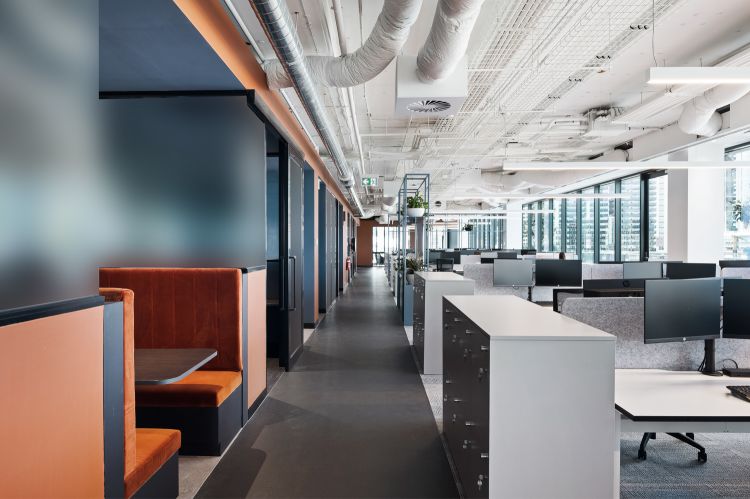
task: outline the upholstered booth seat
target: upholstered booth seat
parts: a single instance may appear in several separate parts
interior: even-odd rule
[[[125,477],[125,497],[131,497],[180,449],[180,434],[179,430],[137,428],[135,434],[135,464]]]
[[[240,372],[232,371],[204,371],[200,370],[192,373],[185,378],[175,383],[164,385],[144,385],[136,387],[136,404],[140,407],[217,407],[242,384],[242,377]]]

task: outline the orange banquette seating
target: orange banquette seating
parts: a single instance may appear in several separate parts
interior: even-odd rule
[[[134,348],[211,348],[217,350],[217,356],[200,369],[172,384],[136,386],[135,391],[137,426],[179,429],[182,434],[181,454],[221,455],[243,424],[242,292],[242,271],[237,268],[99,268],[100,286],[130,289],[134,294]]]
[[[124,497],[176,497],[179,492],[179,486],[177,470],[177,455],[181,440],[179,430],[170,429],[136,428],[136,402],[134,376],[134,292],[128,289],[110,288],[100,288],[100,294],[108,302],[123,302],[123,355],[124,463]]]

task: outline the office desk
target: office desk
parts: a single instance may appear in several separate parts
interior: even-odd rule
[[[218,355],[216,349],[202,348],[154,348],[152,349],[134,349],[135,384],[140,385],[150,385],[169,384],[179,381],[198,369]]]
[[[615,376],[616,438],[615,455],[615,490],[619,490],[620,432],[697,433],[750,433],[750,404],[730,394],[725,386],[750,384],[750,379],[706,376],[697,372],[647,369],[616,369]]]

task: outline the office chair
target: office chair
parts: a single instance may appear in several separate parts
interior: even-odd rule
[[[684,434],[676,433],[666,433],[670,436],[693,447],[698,450],[698,461],[707,462],[707,454],[705,448],[696,442],[695,439],[694,433],[688,433]],[[647,457],[646,447],[649,440],[656,438],[656,433],[644,433],[638,451],[638,458],[644,461]]]
[[[447,259],[439,258],[436,262],[436,270],[439,272],[453,272],[453,259]]]

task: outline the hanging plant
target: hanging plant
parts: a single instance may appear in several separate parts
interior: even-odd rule
[[[411,196],[407,197],[407,216],[412,217],[420,217],[424,216],[425,211],[428,206],[428,204],[419,192],[418,192]]]
[[[468,223],[463,226],[463,231],[470,232],[473,230],[474,226],[473,224],[469,223]]]

